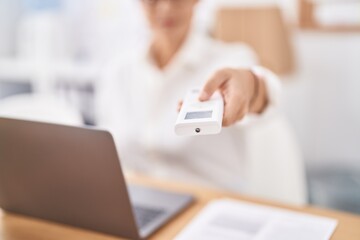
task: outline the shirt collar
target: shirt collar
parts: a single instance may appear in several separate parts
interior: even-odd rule
[[[183,68],[189,69],[196,68],[202,61],[207,48],[209,47],[209,43],[210,39],[203,34],[198,33],[192,30],[187,37],[183,45],[165,69],[161,71],[155,66],[151,55],[149,50],[150,46],[149,44],[144,48],[140,56],[146,65],[148,65],[157,70],[165,74],[171,72],[175,71],[179,69],[185,69]]]

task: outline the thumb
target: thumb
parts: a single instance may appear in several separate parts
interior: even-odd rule
[[[205,101],[209,100],[216,90],[226,82],[229,78],[230,77],[228,72],[225,70],[221,70],[216,73],[207,81],[202,90],[200,94],[199,99],[201,101]]]

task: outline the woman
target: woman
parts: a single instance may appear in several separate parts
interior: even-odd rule
[[[193,31],[192,26],[193,12],[198,0],[141,0],[152,34],[151,42],[143,48],[134,50],[131,56],[121,57],[109,64],[99,85],[98,116],[99,124],[110,129],[114,134],[124,166],[129,169],[151,175],[189,181],[237,191],[251,193],[284,201],[300,202],[304,200],[302,171],[297,159],[292,152],[292,146],[287,148],[287,153],[275,146],[276,154],[272,154],[271,139],[262,137],[261,133],[275,126],[272,122],[279,122],[279,118],[274,110],[278,98],[280,85],[276,76],[266,69],[256,66],[256,56],[250,48],[244,45],[227,45],[213,40]],[[174,125],[177,115],[176,107],[188,90],[197,86],[202,89],[199,99],[204,102],[217,90],[221,92],[225,102],[223,123],[224,127],[220,135],[189,137],[177,137],[174,133]],[[266,173],[255,170],[279,165],[273,159],[288,159],[293,158],[299,168],[290,185],[278,184],[287,180],[283,179],[287,164],[278,171]],[[284,131],[285,140],[289,144],[292,140]],[[275,192],[269,192],[268,188],[279,189]],[[253,154],[251,149],[265,154]],[[275,139],[278,132],[269,136]]]

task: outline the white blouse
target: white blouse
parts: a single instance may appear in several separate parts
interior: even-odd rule
[[[268,70],[256,66],[257,62],[256,55],[248,46],[241,44],[227,44],[218,42],[200,34],[192,33],[182,48],[167,67],[163,71],[157,68],[148,53],[148,46],[134,50],[130,56],[119,56],[108,64],[99,82],[97,100],[97,119],[100,126],[110,130],[113,134],[117,145],[120,158],[124,167],[129,170],[139,171],[143,173],[155,176],[169,178],[244,192],[254,187],[250,183],[252,175],[249,149],[257,149],[256,142],[248,140],[248,130],[263,125],[277,117],[276,107],[280,92],[280,83],[277,77]],[[177,137],[174,132],[174,126],[177,116],[177,104],[185,95],[188,90],[195,87],[201,88],[212,74],[224,67],[251,68],[256,75],[265,81],[270,100],[270,104],[265,112],[259,116],[248,116],[246,120],[227,128],[223,128],[221,133],[217,135],[186,137]],[[258,149],[260,152],[262,147],[260,144]],[[267,161],[267,155],[262,161]]]

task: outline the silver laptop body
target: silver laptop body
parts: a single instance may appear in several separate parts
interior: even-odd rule
[[[4,118],[0,118],[0,207],[6,211],[74,226],[132,239],[142,239],[146,238],[187,207],[194,200],[190,195],[167,192],[138,186],[126,185],[115,145],[111,134],[107,131],[99,130]]]

